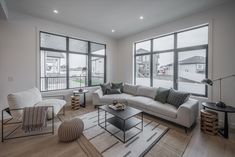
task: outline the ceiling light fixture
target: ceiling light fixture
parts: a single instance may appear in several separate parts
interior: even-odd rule
[[[56,9],[52,11],[56,14],[58,14],[58,10],[57,11]]]
[[[145,18],[142,16],[140,16],[139,19],[142,20]]]
[[[113,33],[116,31],[113,29],[110,31]]]

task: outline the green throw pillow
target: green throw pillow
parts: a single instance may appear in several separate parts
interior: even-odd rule
[[[121,93],[120,89],[107,89],[107,94],[106,92],[107,95],[112,94],[121,94]]]
[[[111,83],[112,85],[112,89],[120,89],[121,92],[123,92],[123,82],[119,83]]]
[[[111,89],[111,87],[110,83],[106,83],[104,84],[100,84],[103,94],[103,95],[107,94],[107,90]]]
[[[156,97],[155,95],[155,100],[161,102],[162,103],[166,103],[167,101],[167,100],[169,93],[170,89],[166,89],[166,88],[159,87],[157,90]]]

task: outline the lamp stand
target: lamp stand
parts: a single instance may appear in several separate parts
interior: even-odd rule
[[[220,100],[222,100],[222,91],[221,93],[222,89],[222,80],[232,77],[235,77],[235,74],[232,75],[230,75],[223,77],[213,80],[211,80],[207,78],[202,80],[201,83],[203,83],[207,85],[213,86],[213,85],[215,81],[219,81],[219,95],[220,101],[218,102],[216,102],[216,106],[218,107],[225,108],[226,106],[226,104]],[[213,94],[212,96],[212,101],[213,99]]]
[[[218,107],[225,108],[226,106],[226,104],[225,103],[221,101],[222,95],[221,96],[222,84],[221,86],[222,82],[222,78],[220,78],[219,81],[220,88],[219,86],[220,90],[219,91],[220,98],[220,101],[218,102],[216,102],[216,106]]]
[[[82,73],[80,76],[80,89],[77,91],[82,92],[83,92],[83,89],[81,87],[81,77]]]

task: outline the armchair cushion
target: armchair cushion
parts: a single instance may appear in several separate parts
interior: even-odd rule
[[[26,107],[41,106],[53,106],[54,108],[54,113],[55,115],[59,113],[60,109],[66,104],[66,101],[58,99],[52,99],[42,100],[42,97],[40,92],[35,86],[34,88],[19,92],[11,94],[8,95],[8,101],[10,110],[11,109],[17,109]],[[21,110],[17,111],[19,110],[15,111],[11,111],[12,117],[16,118],[20,118],[22,116],[22,112]],[[48,118],[50,119],[52,118],[52,114],[51,109],[48,109]]]
[[[54,113],[55,115],[58,114],[61,109],[66,103],[66,101],[58,99],[48,99],[41,101],[34,105],[37,106],[53,106],[54,108]],[[52,112],[50,107],[47,112],[47,118],[50,119],[52,118]]]
[[[42,97],[40,91],[35,87],[31,89],[30,89],[20,92],[9,94],[7,98],[8,100],[9,108],[11,109],[15,109],[27,107],[31,107],[35,105],[37,103],[41,101],[42,101]],[[13,111],[11,112],[12,116],[16,116],[17,117],[22,114],[22,111]]]

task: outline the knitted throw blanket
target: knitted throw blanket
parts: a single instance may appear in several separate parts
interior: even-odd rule
[[[22,128],[25,132],[36,131],[40,130],[44,127],[46,127],[46,119],[47,111],[48,107],[46,106],[39,106],[37,107],[25,107],[23,110]]]

